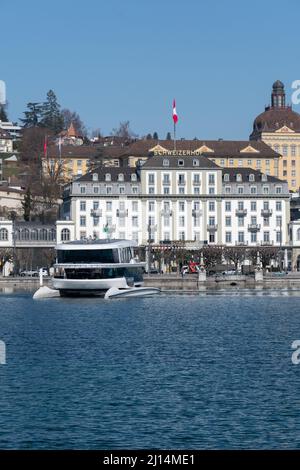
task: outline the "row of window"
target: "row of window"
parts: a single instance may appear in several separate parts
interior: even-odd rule
[[[225,226],[228,227],[232,226],[232,217],[230,216],[226,216],[225,219]],[[238,222],[238,226],[242,227],[246,225],[246,222],[244,217],[239,217],[237,218]],[[263,226],[267,226],[266,227],[270,226],[270,218],[268,217],[263,217]],[[282,226],[282,217],[280,216],[276,216],[276,226]],[[251,220],[250,224],[253,225],[257,225],[257,217],[252,215],[250,220]]]
[[[239,231],[237,235],[237,243],[241,244],[245,244],[246,240],[245,233],[244,231]],[[262,242],[267,244],[271,242],[270,232],[268,231],[264,231],[263,233],[263,237]],[[233,243],[233,241],[232,232],[226,231],[225,234],[225,242],[229,244]],[[250,242],[253,243],[257,243],[258,239],[258,237],[257,232],[251,232],[250,237]],[[282,235],[281,231],[276,231],[276,242],[281,244],[282,240]]]
[[[148,176],[148,184],[150,185],[154,185],[155,183],[155,174],[153,173],[149,173]],[[184,174],[178,174],[178,184],[186,184],[186,175]],[[170,175],[168,174],[163,174],[163,181],[162,179],[163,184],[169,184],[170,182]],[[215,184],[215,174],[209,174],[208,177],[208,184]],[[200,174],[194,174],[193,177],[193,183],[196,184],[200,184]]]
[[[125,186],[121,186],[117,185],[117,187],[107,186],[105,188],[105,194],[109,195],[110,194],[116,193],[121,194],[125,194]],[[131,190],[132,194],[138,194],[139,192],[139,187],[137,186],[131,186]],[[80,194],[87,194],[87,189],[85,185],[80,185]],[[93,186],[93,194],[100,194],[100,187],[98,186]],[[114,193],[113,191],[114,188]]]

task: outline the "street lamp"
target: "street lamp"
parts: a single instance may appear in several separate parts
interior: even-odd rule
[[[150,225],[150,219],[147,227],[148,237],[148,264],[147,262],[148,268],[148,275],[149,275],[151,267],[151,235],[155,233],[157,229],[157,225]]]

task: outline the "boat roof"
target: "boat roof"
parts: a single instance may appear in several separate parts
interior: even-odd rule
[[[94,240],[86,239],[84,240],[78,240],[59,244],[56,246],[56,250],[96,250],[113,249],[122,248],[133,247],[137,246],[137,242],[132,240],[118,239],[104,239],[98,240],[100,239]]]

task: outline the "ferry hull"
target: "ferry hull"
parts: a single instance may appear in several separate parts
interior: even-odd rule
[[[71,294],[80,295],[92,295],[104,293],[112,287],[121,288],[127,288],[128,286],[125,278],[101,279],[73,279],[53,278],[52,283],[54,289],[59,290],[62,295],[73,295]],[[138,283],[139,286],[143,283]]]

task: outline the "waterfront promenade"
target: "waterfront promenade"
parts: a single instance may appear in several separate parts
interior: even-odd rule
[[[186,292],[184,291],[196,292],[205,288],[212,289],[225,288],[229,288],[233,289],[237,287],[249,289],[254,288],[274,289],[279,288],[300,288],[300,272],[289,272],[288,274],[284,273],[268,273],[264,275],[262,281],[255,281],[254,276],[250,275],[230,275],[208,276],[205,281],[199,281],[197,274],[187,274],[183,277],[177,274],[164,274],[144,275],[144,282],[145,286],[159,287],[163,291],[171,291]],[[0,277],[0,290],[4,288],[31,290],[36,290],[39,286],[39,279],[32,277]],[[43,280],[44,285],[51,287],[52,282],[50,277],[45,277]]]

